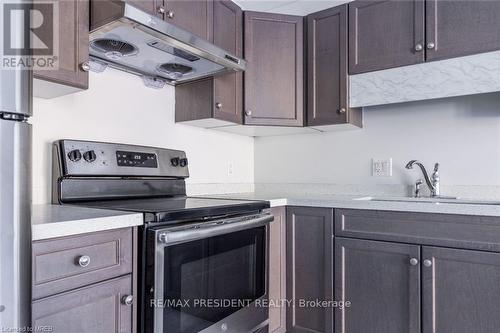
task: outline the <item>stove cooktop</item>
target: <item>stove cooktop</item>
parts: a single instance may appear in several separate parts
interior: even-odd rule
[[[270,207],[269,202],[265,201],[237,200],[194,197],[183,197],[154,198],[140,199],[114,200],[94,201],[77,203],[80,205],[97,208],[144,213],[145,217],[145,222],[166,222],[179,220],[208,218],[227,215],[241,214],[265,209]]]

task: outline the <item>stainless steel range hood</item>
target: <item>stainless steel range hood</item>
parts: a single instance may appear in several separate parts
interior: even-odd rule
[[[140,10],[130,4],[123,1],[93,0],[91,4],[90,43],[91,67],[98,71],[108,66],[132,73],[141,76],[150,82],[162,81],[173,85],[198,79],[230,72],[245,70],[245,61],[199,37],[182,29],[164,21],[160,18]]]

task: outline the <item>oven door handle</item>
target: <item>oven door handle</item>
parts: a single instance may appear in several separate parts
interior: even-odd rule
[[[170,230],[161,230],[157,232],[157,244],[163,246],[187,242],[219,235],[230,233],[253,228],[266,225],[274,220],[273,216],[269,214],[260,214],[251,219],[245,218],[235,220],[233,217],[233,219],[221,220],[213,225],[205,227],[191,227],[187,229],[168,231]]]

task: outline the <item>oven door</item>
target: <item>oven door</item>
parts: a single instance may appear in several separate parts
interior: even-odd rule
[[[252,332],[267,324],[268,312],[262,301],[268,298],[267,290],[268,280],[268,256],[269,230],[268,225],[273,219],[272,215],[264,214],[224,219],[216,221],[162,229],[150,230],[150,239],[154,237],[155,248],[154,261],[154,297],[147,306],[152,308],[154,333],[240,332],[245,333]]]

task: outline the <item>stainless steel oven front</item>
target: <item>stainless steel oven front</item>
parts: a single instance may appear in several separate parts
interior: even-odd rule
[[[269,235],[269,223],[274,220],[270,214],[260,213],[259,214],[240,216],[200,223],[185,224],[178,226],[150,228],[147,232],[148,249],[147,254],[146,281],[153,285],[146,300],[146,332],[163,333],[193,333],[197,332],[210,333],[252,333],[268,324],[268,310],[265,305],[268,297]]]

